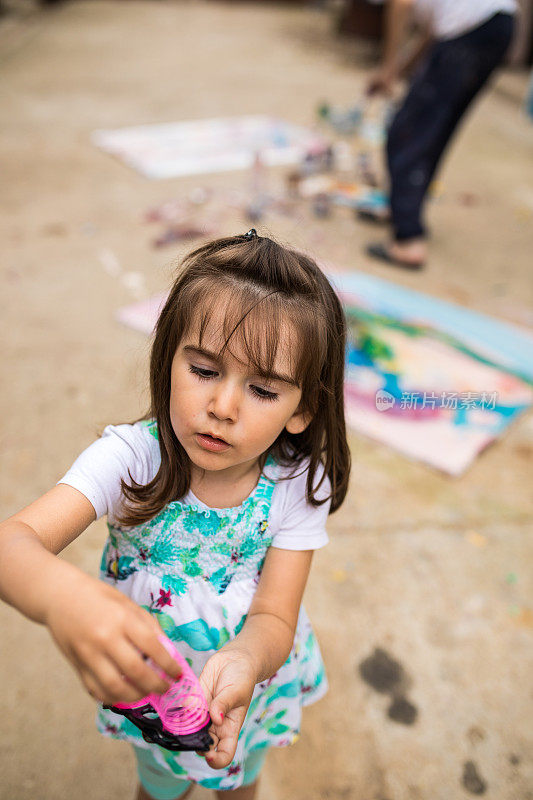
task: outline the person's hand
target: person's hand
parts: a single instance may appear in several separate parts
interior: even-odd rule
[[[132,703],[151,693],[161,694],[169,688],[171,682],[158,675],[147,661],[148,657],[171,678],[178,678],[182,671],[158,638],[163,632],[155,619],[147,612],[117,590],[81,572],[72,583],[59,586],[47,608],[45,622],[58,646],[77,671],[86,689],[92,697],[108,705],[119,702]]]
[[[367,96],[372,96],[380,94],[387,96],[391,96],[393,92],[395,84],[398,78],[397,74],[389,68],[382,66],[371,74],[367,82],[365,92]]]
[[[214,743],[207,753],[203,753],[209,766],[215,769],[220,769],[229,765],[233,759],[236,750],[238,737],[252,697],[256,682],[256,673],[248,653],[244,650],[222,648],[209,659],[202,672],[199,679],[207,699],[210,715],[213,723],[210,730]]]

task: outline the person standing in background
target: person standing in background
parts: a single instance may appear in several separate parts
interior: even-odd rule
[[[515,15],[517,10],[516,0],[388,0],[383,62],[379,69],[370,77],[367,87],[367,95],[391,94],[396,81],[415,67],[411,84],[389,128],[386,145],[387,164],[390,182],[390,219],[393,237],[389,242],[370,244],[366,249],[370,256],[400,267],[418,269],[424,266],[427,256],[426,230],[422,220],[423,205],[431,182],[445,150],[463,116],[496,67],[501,64],[512,39]],[[421,25],[422,34],[418,45],[410,56],[402,62],[400,55],[412,17]]]

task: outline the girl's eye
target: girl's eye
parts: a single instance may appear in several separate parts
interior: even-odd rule
[[[217,375],[217,372],[215,371],[203,368],[190,364],[188,368],[191,373],[195,375],[201,380],[207,380]]]
[[[269,391],[257,386],[253,385],[250,387],[255,396],[262,400],[273,401],[277,400],[279,395],[277,393]]]

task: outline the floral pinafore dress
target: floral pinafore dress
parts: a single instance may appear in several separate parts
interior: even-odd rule
[[[198,676],[211,655],[239,633],[246,619],[271,539],[268,522],[277,465],[270,459],[255,490],[240,506],[226,509],[210,509],[199,503],[170,502],[155,518],[143,524],[127,528],[108,523],[109,535],[103,554],[100,578],[120,590],[155,616],[164,632],[176,645]],[[231,789],[241,785],[244,760],[250,752],[273,746],[285,746],[295,741],[300,728],[301,707],[317,700],[327,691],[327,682],[318,644],[302,607],[292,650],[288,659],[273,677],[257,685],[240,734],[236,753],[232,763],[223,770],[212,770],[203,758],[192,752],[175,753],[144,741],[141,732],[124,717],[99,707],[96,724],[101,733],[150,749],[156,761],[179,779],[191,780],[213,789]]]

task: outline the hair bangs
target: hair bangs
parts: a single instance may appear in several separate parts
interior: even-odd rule
[[[183,329],[185,335],[196,337],[199,348],[209,344],[209,349],[214,348],[220,358],[227,351],[234,358],[248,367],[254,373],[267,379],[281,376],[275,367],[280,354],[289,372],[282,376],[300,387],[308,370],[309,354],[304,342],[315,344],[317,328],[311,323],[315,316],[309,308],[306,315],[300,307],[278,292],[230,280],[223,289],[218,278],[216,285],[204,277],[188,286],[186,302],[181,305],[189,308]],[[320,342],[316,342],[317,347],[310,350],[316,353],[323,349]]]

